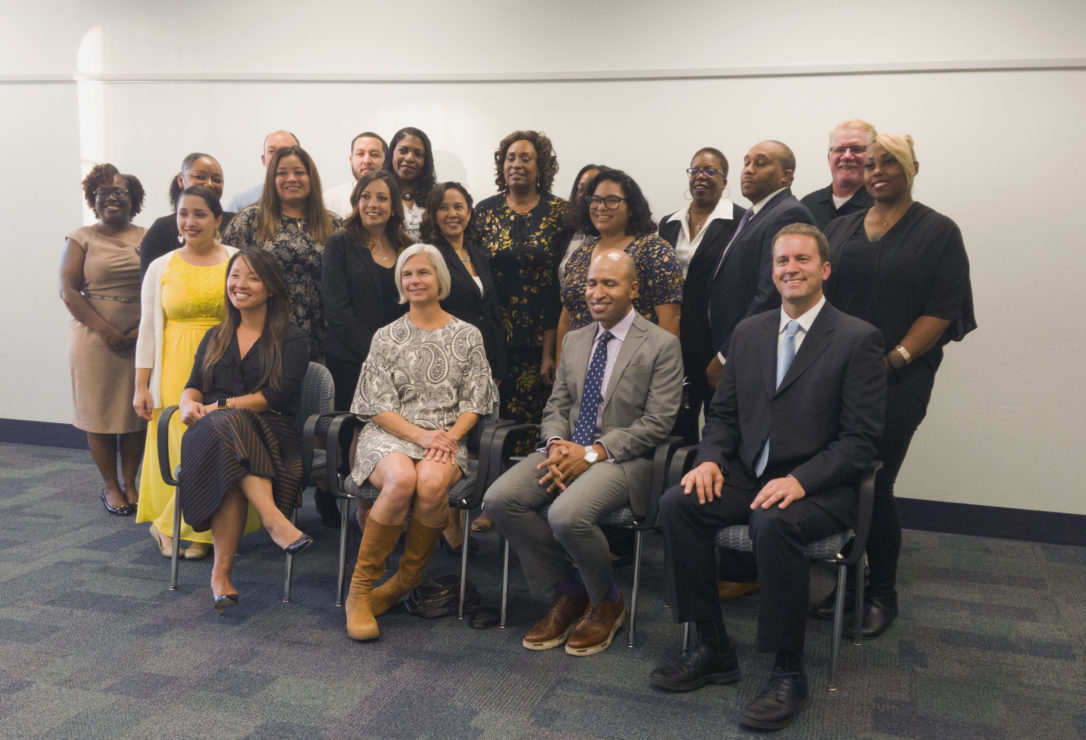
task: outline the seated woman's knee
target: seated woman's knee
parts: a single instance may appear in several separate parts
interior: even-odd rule
[[[450,487],[450,476],[448,471],[435,465],[424,466],[420,465],[417,471],[416,493],[420,501],[425,501],[431,504],[439,504],[442,500],[447,500]]]

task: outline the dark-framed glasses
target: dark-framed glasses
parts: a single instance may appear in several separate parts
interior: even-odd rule
[[[853,145],[849,146],[838,146],[829,148],[830,152],[837,155],[843,155],[847,153],[852,153],[855,157],[866,153],[868,147],[865,145]]]
[[[626,198],[614,195],[610,195],[605,197],[601,197],[592,195],[588,200],[589,207],[602,208],[606,210],[616,210],[622,202],[626,201]]]
[[[703,169],[695,168],[687,168],[686,173],[692,178],[701,175],[712,178],[719,174],[722,174],[721,170],[714,168],[707,168]]]
[[[98,188],[94,191],[96,197],[100,199],[107,199],[111,197],[120,198],[127,198],[130,194],[128,190],[124,188]]]

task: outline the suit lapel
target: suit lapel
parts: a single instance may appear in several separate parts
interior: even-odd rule
[[[621,379],[622,374],[646,338],[647,332],[644,328],[638,325],[643,319],[636,314],[634,320],[623,341],[610,376],[608,380],[608,385],[604,392],[604,401],[603,408],[606,409]]]
[[[779,339],[780,310],[769,313],[762,329],[763,333],[762,347],[759,352],[761,360],[761,371],[767,398],[772,398],[776,392],[776,358]]]
[[[836,323],[836,318],[832,312],[832,307],[827,303],[820,312],[805,337],[777,391],[781,392],[802,375],[829,346]]]

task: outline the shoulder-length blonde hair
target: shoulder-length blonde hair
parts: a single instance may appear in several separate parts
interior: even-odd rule
[[[299,146],[288,146],[277,149],[267,167],[263,191],[259,202],[256,237],[261,243],[274,239],[278,232],[281,212],[281,202],[275,185],[276,171],[282,159],[288,156],[298,156],[310,179],[310,191],[306,201],[304,218],[305,226],[311,239],[317,244],[324,244],[335,231],[331,217],[324,207],[320,179],[316,166],[309,154]]]

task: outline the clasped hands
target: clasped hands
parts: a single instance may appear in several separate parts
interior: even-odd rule
[[[182,423],[189,427],[193,426],[199,420],[212,411],[217,409],[217,404],[206,404],[193,400],[188,400],[183,398],[180,402],[179,407]]]
[[[447,431],[440,429],[436,430],[426,430],[418,436],[415,442],[425,449],[422,459],[442,463],[456,464],[455,458],[459,444],[459,439]]]
[[[721,497],[724,476],[717,464],[707,460],[685,474],[680,482],[686,494],[696,493],[700,505]],[[758,508],[767,509],[777,504],[781,510],[805,496],[805,490],[794,476],[786,476],[768,481],[754,498],[749,507],[753,510]]]
[[[539,482],[548,492],[563,491],[581,474],[590,466],[584,459],[586,447],[566,440],[556,439],[547,446],[547,458],[538,465],[536,469],[548,471],[541,477]]]

